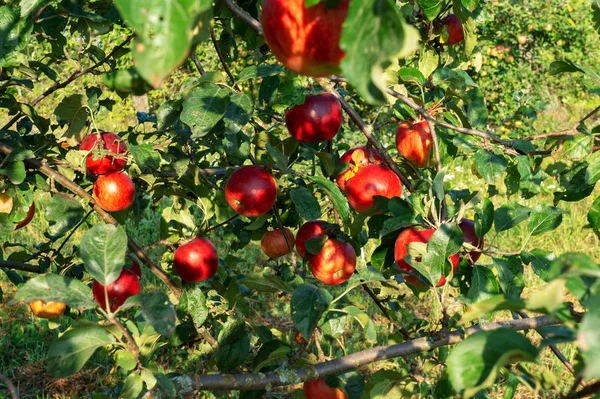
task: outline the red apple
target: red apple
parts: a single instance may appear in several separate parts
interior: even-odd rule
[[[320,95],[307,96],[304,103],[296,106],[286,111],[286,125],[293,138],[301,142],[318,142],[331,140],[338,132],[342,123],[342,109],[340,104],[336,97],[329,93],[318,94]]]
[[[125,268],[127,268],[133,272],[137,276],[141,279],[142,277],[142,271],[140,266],[138,262],[130,255],[128,256],[129,260],[129,261]]]
[[[208,279],[215,275],[219,265],[219,258],[215,247],[210,240],[203,238],[195,238],[194,240],[178,248],[174,254],[174,264],[175,270],[182,280],[189,283],[198,282]]]
[[[130,269],[123,268],[118,279],[111,283],[106,288],[111,312],[113,312],[122,305],[130,297],[139,294],[141,291],[141,286],[138,277]],[[106,298],[104,288],[98,281],[94,280],[92,288],[93,294],[96,301],[102,308],[106,308]]]
[[[429,126],[426,120],[417,122],[405,121],[400,124],[396,136],[396,146],[399,153],[416,167],[429,167],[432,142],[432,138]]]
[[[338,162],[338,164],[348,163],[348,167],[337,176],[336,181],[339,187],[342,191],[346,191],[347,182],[363,167],[374,164],[383,164],[384,160],[376,150],[364,146],[360,146],[351,149],[342,155]]]
[[[265,233],[261,239],[261,247],[264,253],[272,259],[275,259],[290,253],[290,248],[288,245],[285,236],[287,236],[292,248],[295,243],[293,232],[286,228],[285,231],[285,235],[284,237],[284,231],[281,229]]]
[[[119,136],[112,133],[104,132],[106,133],[93,133],[86,136],[82,141],[80,145],[80,150],[90,152],[86,159],[86,167],[89,172],[96,175],[101,175],[122,170],[125,166],[127,162],[125,155],[127,151],[127,147],[124,141]],[[117,155],[114,157],[105,153],[111,153]]]
[[[99,206],[106,211],[111,212],[115,212],[124,210],[130,207],[134,201],[135,197],[135,188],[134,184],[127,174],[120,172],[113,172],[108,174],[99,176],[93,187],[93,195],[94,199]]]
[[[475,232],[474,221],[469,219],[463,218],[459,224],[459,228],[460,227],[464,235],[464,242],[468,243],[477,248],[483,249],[484,245],[484,238],[478,238]],[[471,251],[466,254],[466,258],[469,263],[474,265],[481,256],[481,252],[477,251]]]
[[[447,30],[448,37],[444,44],[447,45],[454,45],[464,41],[464,34],[461,21],[456,15],[450,14],[442,21]]]
[[[398,176],[388,168],[382,165],[369,165],[359,170],[353,178],[348,181],[346,188],[346,194],[349,202],[353,209],[360,213],[364,212],[373,207],[373,196],[381,196],[389,198],[397,197],[402,194],[402,187]]]
[[[340,388],[332,388],[328,386],[324,378],[320,378],[312,381],[305,382],[303,386],[304,397],[307,399],[348,399],[348,395]]]
[[[244,216],[251,217],[256,217],[264,214],[270,211],[273,207],[276,201],[277,195],[277,185],[275,179],[263,168],[259,166],[244,166],[233,173],[226,184],[225,191],[225,198],[229,205],[238,213]]]
[[[397,237],[395,245],[395,262],[401,269],[407,272],[411,272],[414,269],[403,259],[408,253],[408,245],[414,242],[427,243],[436,230],[434,229],[429,229],[419,230],[412,228],[408,228],[401,232],[399,236]],[[458,253],[449,257],[454,272],[458,269],[459,255]],[[405,280],[415,285],[422,285],[415,276],[406,276]],[[441,276],[437,286],[443,286],[446,282],[445,276]],[[417,257],[416,261],[420,261]]]
[[[34,216],[36,208],[35,203],[33,201],[29,208],[25,218],[15,226],[15,230],[17,230],[29,224],[32,220]]]
[[[315,277],[322,282],[329,285],[338,285],[348,280],[352,275],[356,266],[356,253],[353,247],[348,243],[341,242],[336,239],[327,239],[327,240],[319,253],[314,255],[309,255],[308,260],[311,271]]]
[[[341,60],[345,57],[345,53],[340,49],[339,45],[343,23],[347,15],[350,0],[342,0],[337,7],[329,10],[323,2],[307,8],[304,0],[264,0],[262,4],[261,21],[266,41],[277,59],[289,69],[299,74],[317,77],[322,77],[338,73]]]
[[[306,243],[309,239],[319,237],[327,234],[324,221],[310,221],[301,226],[297,233],[296,238],[296,248],[300,256],[304,259],[306,252]]]

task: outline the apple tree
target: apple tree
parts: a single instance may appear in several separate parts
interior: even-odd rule
[[[47,349],[48,371],[58,379],[81,371],[97,350],[109,354],[122,378],[119,393],[124,398],[184,397],[203,391],[240,391],[239,397],[374,398],[414,396],[484,398],[502,381],[504,398],[513,397],[518,387],[575,398],[600,392],[599,376],[600,267],[590,254],[579,252],[552,253],[532,245],[532,238],[557,231],[571,204],[592,197],[599,175],[597,107],[563,131],[535,132],[536,106],[524,105],[517,110],[532,134],[497,131],[490,119],[485,91],[478,86],[479,26],[490,5],[478,0],[238,0],[124,0],[70,1],[8,0],[0,6],[0,107],[4,110],[0,135],[0,268],[17,288],[10,304],[27,303],[37,317],[66,317],[70,324]],[[147,98],[169,83],[168,97],[137,113],[137,122],[108,133],[106,115],[120,105],[114,99]],[[541,353],[550,349],[573,375],[571,391],[560,392],[558,377],[535,369]],[[574,74],[600,82],[599,74],[582,60],[562,59],[546,66],[551,75]],[[183,371],[164,367],[157,358],[167,348],[178,348],[199,359],[197,367]],[[153,228],[160,240],[141,245],[132,232],[149,211],[160,216]],[[23,230],[36,217],[46,220],[36,245],[22,244]],[[457,189],[448,177],[458,163],[470,165],[468,187]],[[526,234],[517,249],[497,245],[498,235],[518,228]],[[581,224],[600,235],[600,197]],[[568,342],[576,347],[578,364],[572,365],[555,345]],[[427,311],[416,314],[404,305],[415,297]],[[588,9],[600,31],[600,8],[596,0]],[[276,307],[285,313],[274,323],[264,319]],[[534,275],[539,284],[525,292],[525,275]],[[53,98],[57,104],[51,115],[39,110]],[[359,342],[362,349],[348,354],[345,342]],[[13,398],[18,390],[2,375]],[[61,65],[76,64],[66,76]],[[22,93],[41,88],[36,98]]]

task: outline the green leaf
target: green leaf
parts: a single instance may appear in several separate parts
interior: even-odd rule
[[[189,313],[196,328],[200,328],[207,319],[209,312],[206,302],[206,297],[202,289],[198,284],[193,286],[184,288],[182,294],[178,307],[178,309],[184,313]]]
[[[155,147],[151,144],[141,144],[139,145],[129,145],[129,150],[134,159],[135,162],[143,173],[150,173],[158,171],[160,167],[161,161],[161,157],[158,151],[153,148]]]
[[[291,315],[294,325],[304,337],[310,337],[319,320],[333,299],[332,295],[327,291],[308,284],[301,284],[294,292],[291,302]]]
[[[380,238],[386,235],[394,232],[406,227],[416,224],[416,216],[414,211],[403,216],[385,219],[383,226],[379,233]]]
[[[131,352],[126,350],[118,350],[115,355],[115,360],[118,365],[126,371],[131,371],[138,365],[135,359],[135,355]]]
[[[494,266],[497,271],[501,289],[504,294],[512,298],[519,298],[525,286],[523,272],[523,268],[520,257],[515,256],[511,256],[504,259],[496,258],[492,258]]]
[[[52,238],[57,238],[65,234],[79,223],[83,219],[84,210],[80,203],[76,200],[61,194],[57,194],[52,197],[46,208],[45,213],[46,218],[49,223],[49,233]]]
[[[201,137],[207,134],[223,117],[227,112],[230,102],[230,97],[232,93],[230,89],[221,87],[213,84],[206,84],[204,86],[194,89],[185,100],[183,104],[183,110],[180,117],[181,121],[187,124],[192,129],[193,137]]]
[[[235,93],[230,96],[230,102],[224,117],[225,126],[227,134],[233,134],[237,133],[249,122],[254,111],[254,103],[252,98],[249,94]]]
[[[478,332],[456,346],[452,351],[447,361],[447,371],[453,388],[465,398],[471,398],[480,390],[493,385],[502,367],[520,361],[534,362],[538,355],[537,350],[526,337],[511,329],[498,329],[500,330]]]
[[[143,387],[143,382],[140,374],[136,372],[137,373],[132,373],[124,380],[123,389],[121,393],[121,398],[126,399],[136,399],[141,394]]]
[[[503,156],[497,155],[483,149],[476,152],[474,156],[476,168],[478,172],[485,180],[488,185],[495,185],[496,180],[502,177],[506,171],[508,164],[507,160]]]
[[[265,275],[265,271],[249,273],[241,282],[242,284],[251,289],[261,292],[279,293],[284,292],[293,292],[294,288],[289,284],[276,277]]]
[[[578,338],[578,344],[583,356],[585,362],[584,377],[594,379],[600,378],[600,296],[595,296],[588,301],[587,310],[579,327]]]
[[[116,343],[115,338],[111,335],[102,327],[95,325],[86,325],[74,328],[68,331],[58,338],[51,344],[47,355],[48,365],[48,370],[54,378],[63,378],[72,375],[81,370],[84,365],[97,349],[106,345]]]
[[[474,302],[479,302],[499,294],[499,285],[496,277],[492,271],[488,268],[480,265],[475,265],[473,268],[473,275],[470,288],[466,296]]]
[[[306,176],[306,178],[315,182],[319,187],[325,191],[327,195],[331,200],[334,206],[339,213],[342,220],[345,225],[348,226],[350,225],[349,211],[349,207],[348,202],[336,184],[322,177],[318,176]]]
[[[403,57],[417,48],[419,35],[415,28],[405,23],[397,5],[394,0],[364,0],[350,2],[348,14],[344,22],[340,46],[345,51],[346,56],[341,63],[343,74],[356,89],[362,98],[369,103],[376,104],[385,102],[384,90],[385,84],[383,71],[391,64],[392,60]]]
[[[494,222],[494,216],[495,212],[493,203],[489,198],[485,198],[480,208],[475,215],[474,219],[474,223],[475,233],[477,237],[484,237],[491,229]]]
[[[194,34],[193,29],[202,17],[202,13],[211,9],[212,2],[208,0],[116,0],[115,4],[126,23],[136,31],[136,38],[132,46],[134,62],[141,76],[155,88],[178,66],[188,57]],[[201,26],[205,31],[208,26]]]
[[[239,320],[231,320],[227,322],[221,331],[218,337],[218,342],[219,346],[214,355],[217,361],[217,365],[220,370],[231,370],[241,365],[247,360],[250,350],[250,341],[249,336],[245,328],[245,321]]]
[[[421,86],[425,83],[426,79],[422,73],[418,69],[411,67],[405,67],[398,70],[398,74],[400,78],[403,82],[412,83],[417,84],[415,85]]]
[[[540,249],[535,249],[530,252],[524,252],[520,255],[522,259],[525,264],[531,264],[533,270],[536,275],[545,281],[550,281],[552,277],[550,274],[550,267],[552,263],[556,258],[555,254],[549,251],[545,251]]]
[[[106,224],[102,225],[96,225],[86,232],[81,241],[80,248],[80,252],[86,271],[96,280],[101,284],[105,286],[113,282],[118,278],[125,263],[125,256],[127,248],[127,236],[124,230],[121,226],[117,227],[113,225]]]
[[[600,236],[600,195],[594,201],[588,213],[587,218],[593,230],[599,238]]]
[[[592,3],[592,14],[594,26],[594,27],[600,34],[600,0],[593,0]]]
[[[497,233],[510,229],[516,226],[516,225],[529,218],[531,210],[529,208],[516,203],[508,204],[496,209],[494,217],[494,221],[495,229]]]
[[[46,274],[29,279],[21,286],[10,303],[12,304],[23,301],[27,303],[38,300],[46,302],[62,302],[73,308],[93,308],[97,305],[93,298],[91,289],[81,281],[67,277],[54,274]]]
[[[84,95],[78,94],[74,94],[64,98],[54,111],[54,113],[59,123],[63,123],[68,125],[68,128],[64,134],[68,138],[73,138],[75,141],[80,142],[85,134],[84,130],[87,125],[89,109],[87,99]]]
[[[164,292],[156,291],[158,292],[142,293],[128,298],[121,309],[125,309],[136,306],[141,307],[141,313],[144,318],[157,332],[166,337],[170,337],[175,329],[176,316],[175,309],[168,297]]]
[[[432,21],[438,16],[442,9],[444,2],[443,0],[416,0],[419,7],[423,12],[428,20]]]
[[[237,77],[237,82],[241,82],[247,80],[258,78],[283,74],[285,70],[281,65],[274,65],[262,64],[257,66],[250,66],[245,68],[241,71]]]
[[[529,217],[528,224],[529,233],[531,236],[535,236],[552,231],[559,227],[562,222],[562,216],[565,212],[561,209],[555,207],[551,207],[539,205],[532,209]]]
[[[579,65],[566,59],[564,60],[555,61],[550,64],[550,69],[549,71],[551,75],[556,75],[564,73],[572,73],[577,72],[586,73]]]
[[[321,208],[319,203],[312,193],[307,189],[303,187],[298,187],[290,191],[290,196],[295,206],[296,210],[301,217],[307,220],[315,220],[319,219],[322,213]]]
[[[5,168],[0,168],[0,175],[5,175],[9,179],[12,184],[17,185],[22,184],[26,177],[26,173],[24,161],[16,161],[8,163]]]

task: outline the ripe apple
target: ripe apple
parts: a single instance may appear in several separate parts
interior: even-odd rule
[[[284,230],[280,229],[273,231],[265,233],[261,239],[261,247],[264,253],[272,259],[275,259],[290,253],[290,248],[287,243],[285,236],[287,237],[292,247],[295,243],[294,235],[290,230],[286,228],[284,237]]]
[[[120,172],[113,172],[98,177],[93,187],[93,197],[97,204],[103,209],[109,212],[115,212],[124,210],[130,207],[135,198],[135,188],[134,184],[127,174]]]
[[[28,303],[32,311],[37,317],[42,318],[50,319],[55,318],[61,316],[64,312],[66,308],[66,304],[59,302],[54,302],[52,301],[48,302],[44,302],[40,300]]]
[[[461,21],[455,14],[449,14],[443,21],[444,26],[445,26],[447,31],[448,37],[444,44],[447,45],[454,45],[464,41],[464,34]]]
[[[0,194],[0,213],[3,213],[10,214],[12,210],[13,206],[13,200],[11,196],[5,193],[1,193],[3,194]]]
[[[331,140],[338,132],[342,123],[342,109],[340,104],[336,97],[329,93],[325,93],[316,95],[307,96],[304,103],[296,106],[286,111],[286,125],[293,138],[301,142],[318,142]]]
[[[402,187],[399,177],[386,166],[374,164],[366,166],[360,169],[353,178],[348,181],[346,188],[346,194],[349,202],[353,209],[360,213],[364,212],[373,207],[373,196],[381,196],[389,198],[397,197],[402,194]]]
[[[104,133],[93,133],[86,136],[82,141],[80,145],[80,150],[90,152],[86,159],[86,169],[91,173],[97,175],[105,174],[122,170],[125,166],[127,162],[124,154],[127,152],[127,146],[120,136],[105,131]],[[105,154],[108,152],[116,155],[115,157]]]
[[[525,45],[526,44],[528,40],[527,36],[522,34],[523,35],[519,35],[517,39],[519,44],[521,45]]]
[[[336,181],[339,187],[344,192],[346,189],[347,183],[363,167],[374,164],[383,164],[384,160],[378,152],[374,149],[369,148],[365,146],[360,146],[351,149],[342,155],[338,162],[340,164],[348,163],[348,167],[337,176]]]
[[[348,399],[348,395],[340,388],[332,388],[328,386],[324,378],[320,378],[312,381],[305,382],[303,386],[304,397],[307,399]]]
[[[353,247],[348,243],[342,242],[333,238],[327,240],[319,253],[309,255],[308,260],[311,271],[316,278],[322,282],[329,285],[338,285],[348,280],[352,275],[356,266],[356,253]]]
[[[238,213],[244,216],[251,217],[256,217],[264,214],[270,211],[273,207],[276,201],[277,195],[277,185],[275,179],[263,168],[259,166],[244,166],[233,173],[226,184],[225,191],[225,198],[229,205]]]
[[[25,218],[15,226],[15,230],[17,230],[29,224],[32,220],[34,216],[36,208],[35,202],[32,202],[32,203],[29,208]]]
[[[408,245],[414,242],[427,243],[436,230],[434,228],[421,230],[409,228],[402,231],[396,240],[394,253],[395,255],[395,262],[403,271],[410,272],[414,269],[403,259],[408,253]],[[449,257],[454,272],[458,269],[459,255],[458,253]],[[415,276],[406,276],[405,280],[415,285],[422,285]],[[443,286],[446,282],[445,276],[441,276],[437,285],[438,287]],[[420,261],[418,257],[415,261]]]
[[[323,2],[307,8],[304,0],[264,0],[262,6],[261,21],[266,41],[277,59],[289,69],[299,74],[317,77],[324,77],[339,72],[339,64],[346,54],[339,48],[342,26],[347,14],[350,0],[341,0],[337,7],[329,10]]]
[[[418,122],[404,121],[399,126],[396,135],[396,147],[401,155],[417,167],[428,167],[430,163],[432,142],[431,132],[428,124],[426,120],[422,120]]]
[[[219,258],[215,247],[210,240],[203,238],[196,238],[190,242],[181,246],[175,250],[174,257],[174,264],[175,270],[182,280],[189,283],[199,282],[210,278],[215,275],[219,265]]]
[[[326,222],[322,221],[310,221],[301,226],[297,233],[296,238],[296,248],[299,255],[304,258],[307,251],[305,246],[307,241],[310,239],[325,235],[327,234],[326,228],[325,226]]]
[[[475,232],[474,221],[469,219],[463,218],[459,224],[464,236],[464,242],[468,243],[477,248],[483,249],[484,245],[484,238],[479,238]],[[477,251],[471,251],[466,254],[466,258],[469,263],[474,265],[481,256],[481,252]]]
[[[140,280],[142,277],[142,271],[140,266],[138,262],[130,255],[127,257],[129,258],[129,262],[127,263],[125,267],[132,271]]]
[[[111,312],[115,311],[130,297],[139,294],[141,291],[141,287],[139,279],[135,273],[129,269],[123,268],[119,277],[113,282],[106,287]],[[106,306],[106,298],[103,285],[96,280],[94,280],[92,287],[93,294],[96,301],[104,310]]]

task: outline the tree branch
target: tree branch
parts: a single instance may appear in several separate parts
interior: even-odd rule
[[[236,82],[236,80],[231,71],[227,63],[221,50],[215,35],[212,25],[209,29],[212,43],[216,51],[221,64],[223,67],[226,73],[230,79],[235,90],[240,91],[240,89]]]
[[[26,165],[30,168],[37,170],[61,185],[81,198],[89,201],[94,210],[102,218],[104,222],[109,224],[118,225],[118,223],[114,217],[96,204],[91,195],[80,186],[55,170],[51,168],[46,164],[37,158],[25,160]],[[170,280],[169,276],[144,253],[139,245],[132,239],[128,236],[128,247],[140,261],[165,283],[178,298],[181,296],[181,290]],[[0,151],[6,155],[10,155],[13,151],[12,147],[0,142]]]
[[[10,394],[12,399],[19,399],[18,391],[14,385],[5,375],[1,374],[0,375],[0,382],[4,384],[7,388]]]
[[[263,34],[263,30],[261,24],[249,14],[238,6],[233,0],[223,0],[228,9],[237,17],[242,20],[247,24],[258,34],[262,36]]]
[[[42,273],[42,272],[39,266],[29,265],[29,264],[13,261],[8,261],[0,260],[0,268],[4,268],[14,270],[36,273]]]
[[[518,331],[534,329],[550,325],[555,325],[560,323],[557,319],[546,316],[532,318],[499,322],[467,328],[464,332],[460,331],[454,331],[434,340],[431,335],[393,345],[373,348],[312,366],[302,368],[295,370],[278,370],[266,373],[252,374],[207,374],[175,377],[173,381],[180,387],[179,395],[190,393],[197,390],[254,390],[269,387],[292,385],[355,369],[360,366],[384,360],[432,350],[439,347],[458,344],[468,336],[478,332],[508,328]]]

